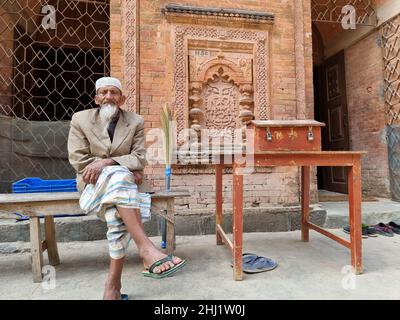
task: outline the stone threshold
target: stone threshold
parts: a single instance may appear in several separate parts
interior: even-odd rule
[[[277,207],[244,208],[244,232],[280,232],[300,230],[300,206],[290,206],[286,207],[276,206]],[[57,242],[104,240],[106,237],[107,226],[95,216],[86,216],[82,217],[55,218]],[[176,212],[176,235],[203,235],[215,233],[215,217],[212,210],[190,210],[190,214],[184,210]],[[340,228],[348,224],[348,202],[322,202],[310,205],[310,215],[312,223],[327,229]],[[379,202],[362,202],[362,221],[370,226],[382,222],[396,221],[400,224],[400,202],[377,198]],[[0,242],[29,242],[29,225],[28,221],[4,220],[0,220]],[[149,236],[160,236],[159,228],[160,216],[153,215],[152,220],[144,224],[145,229]],[[227,232],[232,229],[232,217],[230,209],[224,209],[223,227]],[[45,228],[41,228],[42,234]]]

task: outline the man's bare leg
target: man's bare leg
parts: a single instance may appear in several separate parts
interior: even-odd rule
[[[110,262],[109,273],[106,281],[103,299],[106,300],[121,300],[121,292],[120,294],[121,286],[121,278],[123,266],[125,258],[117,259],[110,258]]]
[[[151,265],[155,262],[167,256],[155,247],[146,234],[144,230],[141,218],[139,209],[124,208],[117,206],[117,209],[119,214],[127,228],[132,238],[138,247],[139,253],[143,260],[144,265],[147,267]],[[175,257],[173,261],[168,261],[153,270],[156,273],[160,273],[174,266],[182,261],[179,257]]]

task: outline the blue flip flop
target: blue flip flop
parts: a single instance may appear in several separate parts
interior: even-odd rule
[[[268,271],[275,269],[278,265],[279,264],[275,261],[269,258],[264,257],[249,253],[244,253],[242,256],[242,268],[243,272],[252,274],[254,273],[258,273]],[[233,266],[233,263],[231,263],[231,266]]]
[[[121,300],[129,300],[129,296],[126,294],[121,294]]]

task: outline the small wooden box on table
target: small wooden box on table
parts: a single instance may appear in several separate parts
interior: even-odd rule
[[[79,201],[80,196],[78,192],[58,192],[54,193],[30,193],[8,194],[0,194],[0,218],[15,218],[14,211],[29,216],[30,226],[30,234],[33,282],[42,282],[43,252],[47,250],[50,265],[57,266],[60,262],[56,240],[54,220],[54,216],[61,213],[73,215],[81,212]],[[168,192],[158,192],[151,194],[152,207],[151,211],[161,215],[167,220],[167,254],[172,254],[174,250],[174,198],[189,197],[190,193],[186,190],[173,190]],[[40,216],[44,216],[45,222],[45,240],[41,241],[40,222]]]
[[[266,151],[321,151],[321,127],[326,125],[323,123],[312,120],[271,120],[259,121],[253,120],[248,124],[248,129],[254,130],[254,141],[252,144],[255,152]]]
[[[316,231],[347,247],[351,252],[351,263],[355,270],[356,274],[362,273],[361,224],[361,156],[367,152],[347,151],[321,151],[321,128],[325,124],[312,120],[270,120],[266,121],[251,121],[248,125],[248,129],[252,130],[253,134],[247,136],[246,152],[238,154],[233,154],[231,159],[222,153],[218,155],[219,161],[216,165],[216,239],[217,245],[226,244],[232,251],[234,280],[242,280],[243,214],[243,170],[247,165],[262,166],[301,166],[301,239],[305,242],[309,241],[309,229]],[[310,166],[337,166],[347,167],[349,202],[350,242],[323,229],[309,221],[310,183]],[[233,243],[222,228],[222,193],[223,187],[222,180],[223,168],[232,165],[233,183],[233,233]],[[254,139],[249,139],[252,135]]]

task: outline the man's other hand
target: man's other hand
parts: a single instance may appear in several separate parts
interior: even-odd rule
[[[106,166],[115,165],[116,163],[114,160],[110,159],[102,159],[93,162],[87,166],[84,170],[82,177],[83,177],[83,181],[87,184],[96,184],[96,183],[101,172]]]
[[[134,175],[135,181],[136,184],[138,185],[142,184],[143,178],[143,173],[140,171],[132,171]]]

